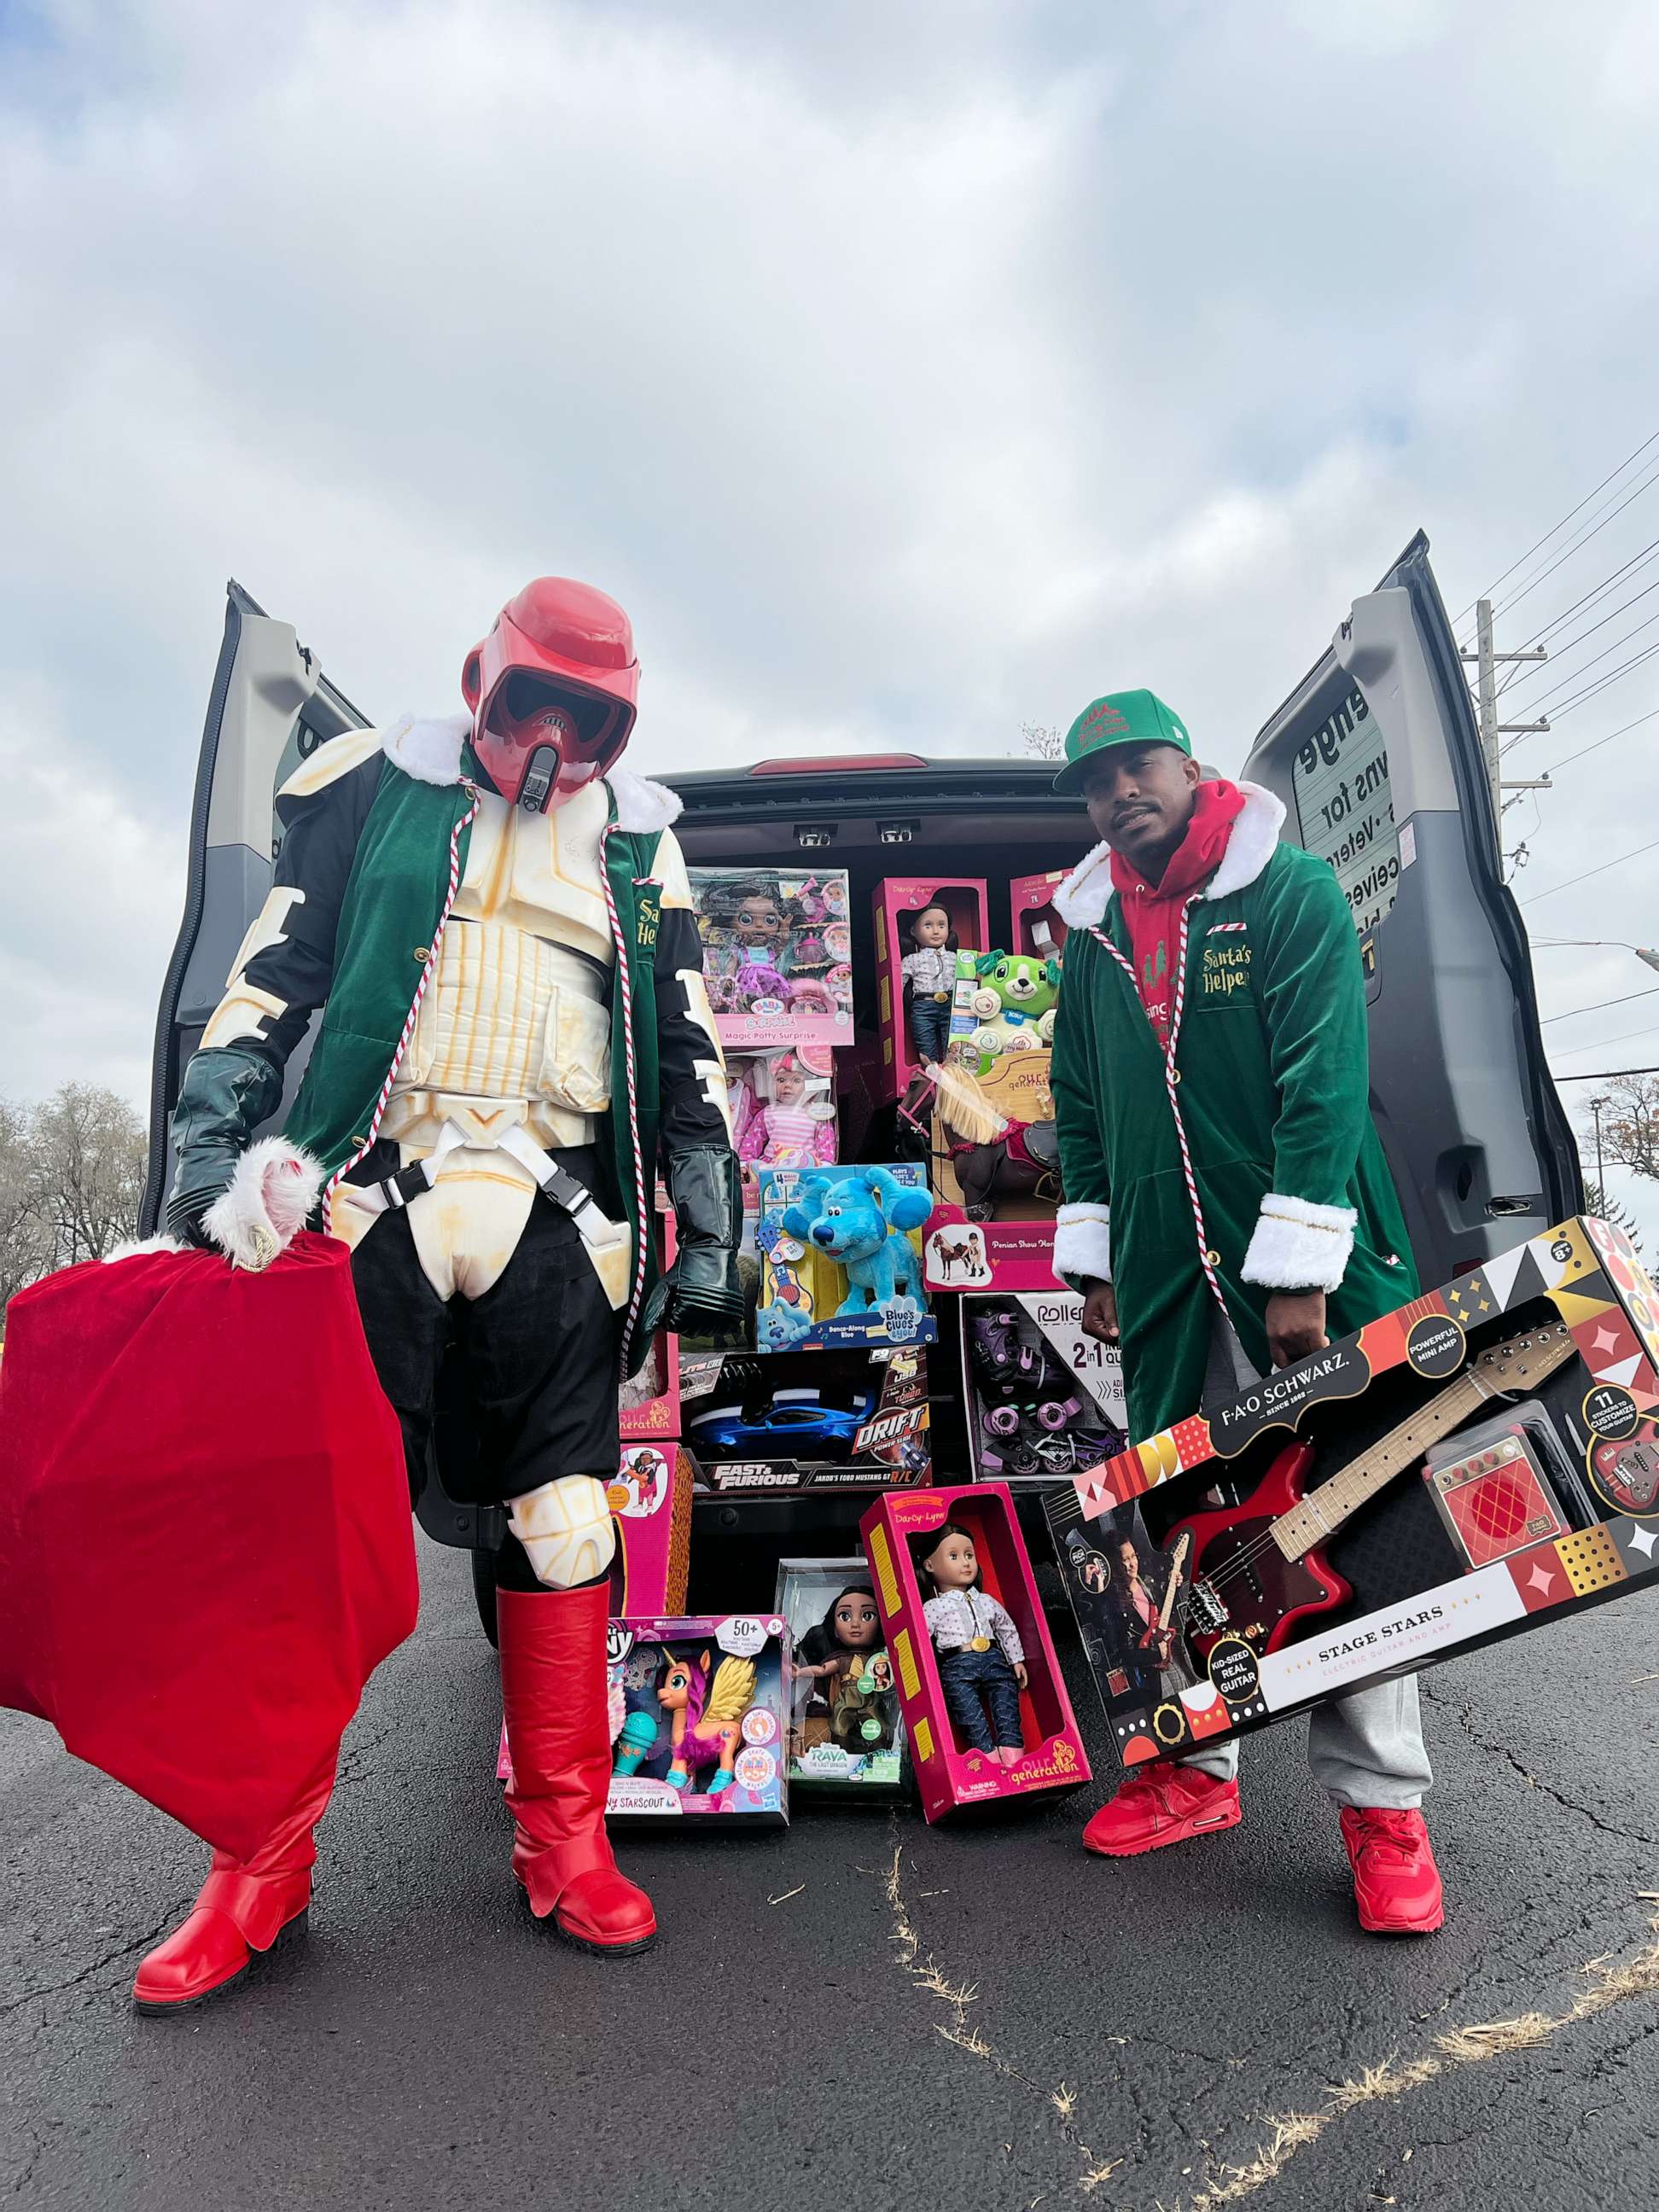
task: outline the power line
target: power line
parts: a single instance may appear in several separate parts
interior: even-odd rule
[[[1575,1018],[1583,1014],[1652,995],[1659,994],[1659,985],[1644,990],[1621,995],[1546,1019],[1540,1026],[1549,1026],[1569,1018]]]
[[[1547,773],[1553,775],[1566,765],[1571,764],[1659,715],[1659,708],[1656,708],[1554,764]]]
[[[1659,1028],[1659,1024],[1644,1025],[1634,1031],[1620,1033],[1613,1038],[1599,1041],[1597,1045],[1591,1047],[1562,1048],[1571,1055],[1575,1055],[1581,1052],[1601,1050],[1611,1045],[1644,1035],[1650,1034]]]
[[[1524,905],[1540,902],[1542,899],[1620,866],[1659,847],[1659,837],[1647,844],[1615,860],[1601,865],[1521,902]]]
[[[1648,617],[1602,651],[1558,681],[1554,687],[1539,698],[1528,703],[1530,711],[1540,714],[1546,712],[1559,693],[1570,691],[1583,676],[1633,638],[1659,621],[1659,613]],[[1648,587],[1649,592],[1659,588],[1657,583]],[[1645,592],[1637,597],[1646,597]]]
[[[1574,614],[1614,586],[1632,570],[1647,563],[1659,555],[1659,538],[1656,538],[1565,609],[1527,641],[1529,646],[1542,643],[1554,629],[1558,629]]]
[[[1592,1082],[1613,1080],[1626,1078],[1659,1074],[1659,1066],[1648,1066],[1574,1074],[1558,1073],[1552,1069],[1552,1075],[1558,1082]]]
[[[1659,589],[1659,580],[1655,580],[1595,623],[1582,630],[1562,644],[1551,648],[1552,664],[1558,664],[1560,656],[1568,653],[1628,609]],[[1546,664],[1520,664],[1500,687],[1500,690],[1535,680],[1542,672]],[[1596,665],[1593,660],[1584,663],[1562,682],[1570,682],[1584,669]],[[1617,643],[1607,651],[1617,650]],[[1626,636],[1638,634],[1634,630]]]
[[[1656,430],[1570,511],[1513,563],[1471,601],[1456,618],[1460,622],[1473,611],[1479,599],[1489,596],[1509,577],[1564,527],[1650,446],[1659,440],[1659,430]]]
[[[1607,672],[1584,690],[1555,707],[1553,711],[1555,720],[1588,702],[1628,674],[1654,658],[1659,652],[1659,642],[1647,647],[1613,671]]]
[[[1582,531],[1556,557],[1494,608],[1494,613],[1504,613],[1527,596],[1620,514],[1638,496],[1659,480],[1659,466],[1656,466],[1623,500],[1591,528]]]

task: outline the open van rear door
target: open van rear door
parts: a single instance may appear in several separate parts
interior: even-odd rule
[[[1501,880],[1496,821],[1474,714],[1452,631],[1420,532],[1374,592],[1356,600],[1328,651],[1257,735],[1243,773],[1286,804],[1285,834],[1331,864],[1352,907],[1367,972],[1372,1110],[1393,1170],[1424,1284],[1439,1284],[1578,1209],[1583,1187],[1576,1146],[1545,1060],[1528,944],[1516,903]]]
[[[269,893],[281,832],[274,815],[273,793],[302,757],[347,728],[367,726],[367,719],[328,681],[291,626],[270,617],[233,580],[228,585],[224,630],[204,726],[191,820],[185,912],[162,988],[153,1058],[149,1172],[141,1218],[143,1235],[155,1234],[172,1170],[168,1125],[183,1070],[225,988],[244,937]],[[280,1127],[310,1053],[307,1038],[289,1060],[284,1097],[272,1123]]]

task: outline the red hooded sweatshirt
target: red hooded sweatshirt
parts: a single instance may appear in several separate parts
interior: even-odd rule
[[[1131,939],[1133,963],[1139,994],[1161,1046],[1168,1047],[1173,1003],[1172,979],[1178,943],[1181,909],[1187,897],[1213,874],[1226,851],[1233,824],[1244,805],[1244,794],[1231,781],[1217,781],[1199,783],[1187,830],[1156,885],[1150,885],[1126,857],[1113,850],[1109,868]]]

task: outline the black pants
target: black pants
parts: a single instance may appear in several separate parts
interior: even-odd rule
[[[423,1487],[437,1413],[439,1380],[453,1347],[447,1376],[458,1391],[455,1426],[465,1433],[465,1449],[445,1455],[445,1486],[459,1503],[498,1504],[569,1474],[612,1480],[620,1463],[618,1419],[620,1318],[611,1307],[571,1218],[538,1194],[512,1258],[497,1282],[477,1301],[441,1299],[422,1272],[406,1214],[395,1211],[380,1217],[353,1251],[353,1275],[365,1334],[380,1383],[400,1420],[412,1498]],[[502,1553],[501,1580],[508,1586],[540,1587],[514,1571],[525,1560],[515,1540]]]

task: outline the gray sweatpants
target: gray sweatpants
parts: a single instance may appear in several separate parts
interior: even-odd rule
[[[1313,1709],[1309,1717],[1308,1759],[1311,1773],[1339,1804],[1374,1808],[1405,1809],[1417,1807],[1433,1778],[1422,1735],[1417,1677],[1406,1676],[1332,1699]],[[1184,1757],[1180,1762],[1226,1781],[1237,1777],[1240,1744],[1235,1741]]]

